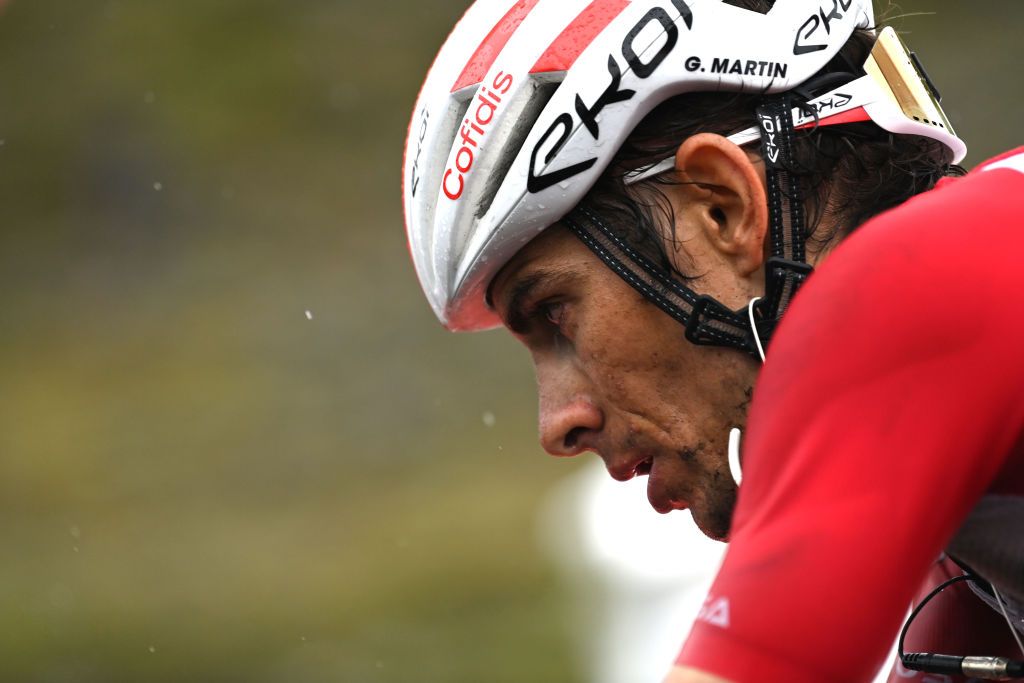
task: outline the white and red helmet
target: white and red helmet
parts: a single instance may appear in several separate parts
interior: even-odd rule
[[[486,290],[495,274],[536,234],[561,219],[584,198],[632,130],[655,107],[674,95],[699,91],[787,92],[811,78],[834,57],[856,29],[873,26],[871,0],[778,0],[766,15],[712,0],[476,0],[453,30],[430,69],[414,109],[405,151],[404,206],[410,249],[423,288],[439,320],[451,330],[487,329],[501,323],[486,301]],[[966,152],[908,54],[897,47],[872,59],[866,75],[812,101],[821,124],[869,119],[890,132],[923,136],[941,141],[955,164]],[[795,126],[807,125],[806,111],[793,110]],[[887,39],[899,42],[890,28]]]

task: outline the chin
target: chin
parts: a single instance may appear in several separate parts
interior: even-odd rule
[[[702,533],[713,540],[724,542],[728,542],[733,514],[736,501],[736,488],[726,492],[720,492],[711,500],[700,501],[703,504],[691,506],[691,514],[696,525]]]
[[[706,536],[713,540],[725,543],[729,541],[729,526],[720,524],[717,519],[713,523],[708,523],[694,515],[694,521],[699,530]]]

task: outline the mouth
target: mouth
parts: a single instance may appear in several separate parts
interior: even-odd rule
[[[671,511],[685,509],[689,507],[688,503],[675,499],[670,492],[670,477],[668,472],[656,462],[654,456],[639,456],[607,468],[610,474],[617,481],[627,482],[637,476],[649,476],[647,490],[649,503],[659,514],[666,514]]]
[[[631,480],[635,477],[649,474],[653,466],[653,457],[644,457],[640,456],[624,462],[613,465],[607,467],[609,473],[613,479],[623,482]]]

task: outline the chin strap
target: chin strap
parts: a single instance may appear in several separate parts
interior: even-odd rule
[[[760,360],[775,328],[798,289],[814,269],[806,263],[804,233],[805,229],[804,200],[797,177],[793,172],[793,95],[787,94],[766,98],[756,111],[766,171],[770,237],[770,256],[766,263],[766,294],[749,312],[746,307],[734,312],[712,297],[698,294],[631,247],[598,215],[581,205],[563,218],[563,223],[609,267],[645,297],[685,326],[685,338],[694,344],[724,346],[741,350]]]

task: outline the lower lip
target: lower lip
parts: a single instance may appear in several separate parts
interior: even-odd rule
[[[671,499],[665,492],[665,488],[662,481],[652,471],[648,480],[647,493],[649,502],[653,509],[660,514],[666,514],[674,510],[680,510],[685,509],[689,506],[683,502]]]

